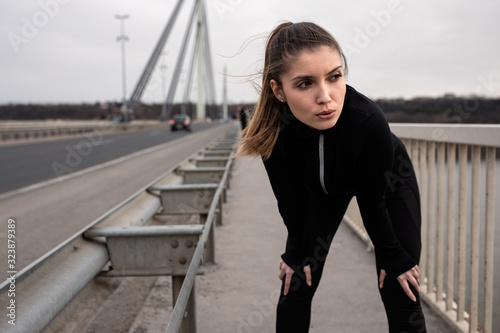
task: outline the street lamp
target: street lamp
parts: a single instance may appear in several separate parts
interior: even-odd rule
[[[129,16],[128,14],[122,15],[118,15],[118,13],[115,17],[115,18],[120,20],[121,28],[121,34],[117,37],[117,41],[121,41],[122,64],[122,74],[123,104],[122,108],[124,112],[125,119],[123,120],[127,121],[129,120],[127,107],[126,104],[126,75],[125,52],[125,42],[129,40],[127,35],[125,35],[124,30],[124,20],[130,17]]]

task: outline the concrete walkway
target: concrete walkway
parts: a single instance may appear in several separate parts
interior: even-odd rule
[[[198,318],[199,332],[206,333],[234,332],[241,333],[274,332],[275,320],[275,309],[281,283],[278,277],[279,257],[283,251],[286,237],[286,230],[277,210],[276,201],[269,184],[268,178],[260,159],[253,160],[241,158],[236,161],[227,203],[224,210],[224,225],[217,229],[217,264],[207,270],[206,274],[198,279]],[[366,251],[365,244],[343,223],[333,242],[322,280],[313,303],[313,314],[310,333],[319,333],[388,332],[385,313],[378,291],[373,253]],[[426,318],[429,332],[444,333],[452,331],[444,322],[426,307]]]
[[[261,161],[241,158],[236,160],[227,202],[224,207],[224,225],[216,228],[216,265],[204,265],[204,275],[197,277],[197,310],[198,333],[255,333],[274,332],[275,322],[275,310],[281,283],[278,278],[279,257],[283,251],[286,237],[286,230],[277,210],[275,199]],[[365,245],[346,225],[342,224],[332,245],[321,283],[314,300],[311,333],[324,333],[387,332],[386,316],[378,292],[373,253],[366,251]],[[129,332],[133,333],[154,332],[164,332],[170,315],[171,307],[165,310],[165,304],[170,304],[171,294],[170,277],[159,278]],[[425,310],[429,333],[439,333],[454,332],[426,306]]]

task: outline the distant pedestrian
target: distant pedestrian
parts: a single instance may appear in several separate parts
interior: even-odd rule
[[[241,107],[239,111],[239,116],[241,123],[241,127],[243,131],[247,126],[247,115],[244,107]]]
[[[276,332],[301,333],[309,331],[312,299],[320,280],[330,244],[353,196],[357,201],[365,227],[374,245],[379,289],[387,314],[390,332],[426,332],[419,296],[420,225],[421,221],[419,191],[410,159],[402,142],[391,133],[385,116],[376,104],[344,82],[347,68],[344,54],[332,35],[313,23],[288,23],[280,24],[269,36],[266,49],[261,95],[249,125],[244,132],[239,155],[261,156],[277,201],[279,210],[288,231],[285,253],[281,256],[279,277],[283,282],[277,310]]]

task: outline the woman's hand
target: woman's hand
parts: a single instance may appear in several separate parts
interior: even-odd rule
[[[397,277],[398,282],[399,282],[406,294],[412,301],[416,302],[416,297],[413,293],[410,288],[410,283],[414,287],[417,292],[419,292],[419,283],[418,281],[420,272],[418,264],[411,269]],[[382,268],[379,278],[379,288],[382,289],[386,275],[386,271]]]
[[[284,295],[287,295],[289,291],[291,282],[292,276],[294,273],[293,269],[288,266],[281,258],[280,261],[280,267],[279,265],[280,270],[279,277],[282,281],[285,277],[284,284],[285,282],[284,291]],[[311,286],[312,282],[311,270],[309,265],[305,266],[304,266],[303,270],[305,274],[306,278],[306,282],[308,286]]]

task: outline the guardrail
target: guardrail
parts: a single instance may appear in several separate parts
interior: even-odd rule
[[[421,194],[422,220],[422,250],[420,266],[421,292],[422,299],[432,306],[443,318],[460,332],[498,332],[500,311],[498,284],[494,285],[494,281],[500,281],[500,267],[495,267],[494,261],[495,241],[495,225],[500,226],[499,220],[495,220],[495,174],[500,169],[496,166],[497,152],[500,147],[500,125],[391,124],[391,130],[403,140],[410,155],[416,172]],[[345,217],[349,225],[371,245],[362,223],[354,198]]]
[[[196,324],[195,317],[196,311],[195,306],[196,302],[193,296],[193,288],[196,276],[207,241],[213,238],[213,223],[216,210],[223,192],[224,186],[229,176],[226,171],[215,193],[206,218],[205,227],[197,245],[186,275],[176,299],[172,315],[166,330],[167,333],[196,333]],[[230,159],[226,166],[229,171],[232,162]],[[188,304],[190,309],[187,312],[187,316],[185,315]],[[209,252],[214,253],[214,248]],[[215,256],[209,259],[215,260]],[[215,245],[212,240],[212,246]]]
[[[172,275],[175,305],[167,330],[171,332],[196,332],[196,310],[195,295],[191,291],[204,252],[207,260],[215,260],[214,245],[212,251],[203,251],[211,236],[214,243],[213,222],[217,215],[222,216],[222,206],[229,183],[232,161],[232,150],[239,128],[236,123],[224,138],[215,144],[209,144],[204,151],[198,152],[168,171],[33,263],[15,275],[16,295],[16,307],[23,310],[14,327],[4,320],[0,322],[0,332],[38,332],[44,330],[51,330],[54,322],[66,320],[62,314],[72,307],[77,313],[79,305],[78,297],[90,298],[95,308],[104,301],[106,292],[91,283],[98,276]],[[157,191],[196,188],[214,189],[212,198],[199,200],[199,193],[182,203],[177,200],[179,210],[174,214],[200,214],[199,224],[175,226],[147,226],[154,216],[174,213],[168,210],[166,192],[158,196]],[[226,149],[227,158],[223,173],[213,168],[205,174],[206,184],[189,184],[189,170],[196,170],[196,159],[205,159],[205,154]],[[0,299],[5,300],[12,281],[8,280],[0,285]],[[157,246],[162,247],[172,253],[164,256],[150,251]],[[192,206],[201,202],[204,208]],[[215,185],[208,184],[218,179]],[[130,253],[136,257],[131,261]]]
[[[128,123],[115,123],[108,121],[80,121],[58,122],[52,122],[48,123],[44,122],[18,122],[12,123],[8,122],[0,124],[0,142],[16,142],[20,140],[29,140],[62,136],[67,136],[88,135],[95,132],[109,133],[110,132],[123,132],[128,131],[161,128],[169,128],[168,122],[150,121],[139,120]]]

